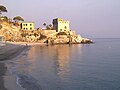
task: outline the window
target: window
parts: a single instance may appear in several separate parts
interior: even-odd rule
[[[32,26],[32,24],[29,25]]]
[[[25,28],[24,29],[25,31]]]
[[[27,24],[26,25],[27,27]]]
[[[66,29],[67,29],[67,26],[63,27]]]
[[[59,30],[62,31],[62,29]]]
[[[25,29],[28,30],[28,28]]]
[[[32,28],[29,29],[32,30]]]

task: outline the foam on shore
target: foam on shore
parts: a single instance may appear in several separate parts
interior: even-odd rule
[[[11,78],[11,76],[7,75],[6,74],[8,70],[6,66],[5,67],[7,61],[5,60],[9,60],[16,57],[17,56],[23,51],[27,48],[26,47],[25,45],[18,44],[18,45],[7,42],[7,44],[6,42],[4,46],[0,46],[0,90],[7,90],[5,84],[6,83],[5,80],[5,79],[9,79],[10,78],[10,82],[8,83],[12,84],[14,84],[11,82],[14,82],[13,78]],[[7,84],[7,86],[8,85],[10,84]]]

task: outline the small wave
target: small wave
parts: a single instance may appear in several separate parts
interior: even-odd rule
[[[21,73],[17,74],[17,82],[16,83],[21,87],[27,90],[42,90],[42,89],[37,80],[30,75],[28,74],[19,74]]]

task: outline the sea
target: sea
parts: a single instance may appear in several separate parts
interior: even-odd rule
[[[91,39],[95,42],[92,44],[82,44],[62,45],[54,45],[50,46],[42,45],[38,45],[30,47],[22,52],[20,55],[15,58],[11,60],[7,61],[6,66],[8,67],[8,71],[6,75],[8,76],[6,80],[5,85],[6,86],[8,90],[120,90],[120,39],[118,38],[106,38],[102,39],[98,38],[99,39]],[[12,84],[11,79],[15,80],[16,86]],[[20,89],[15,89],[18,88]]]

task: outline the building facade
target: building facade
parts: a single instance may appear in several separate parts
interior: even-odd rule
[[[60,18],[55,18],[57,19],[53,19],[53,30],[54,28],[57,32],[61,32],[70,31],[70,22],[68,21],[66,21]]]
[[[24,30],[34,30],[34,22],[22,22],[21,25],[21,29]]]

